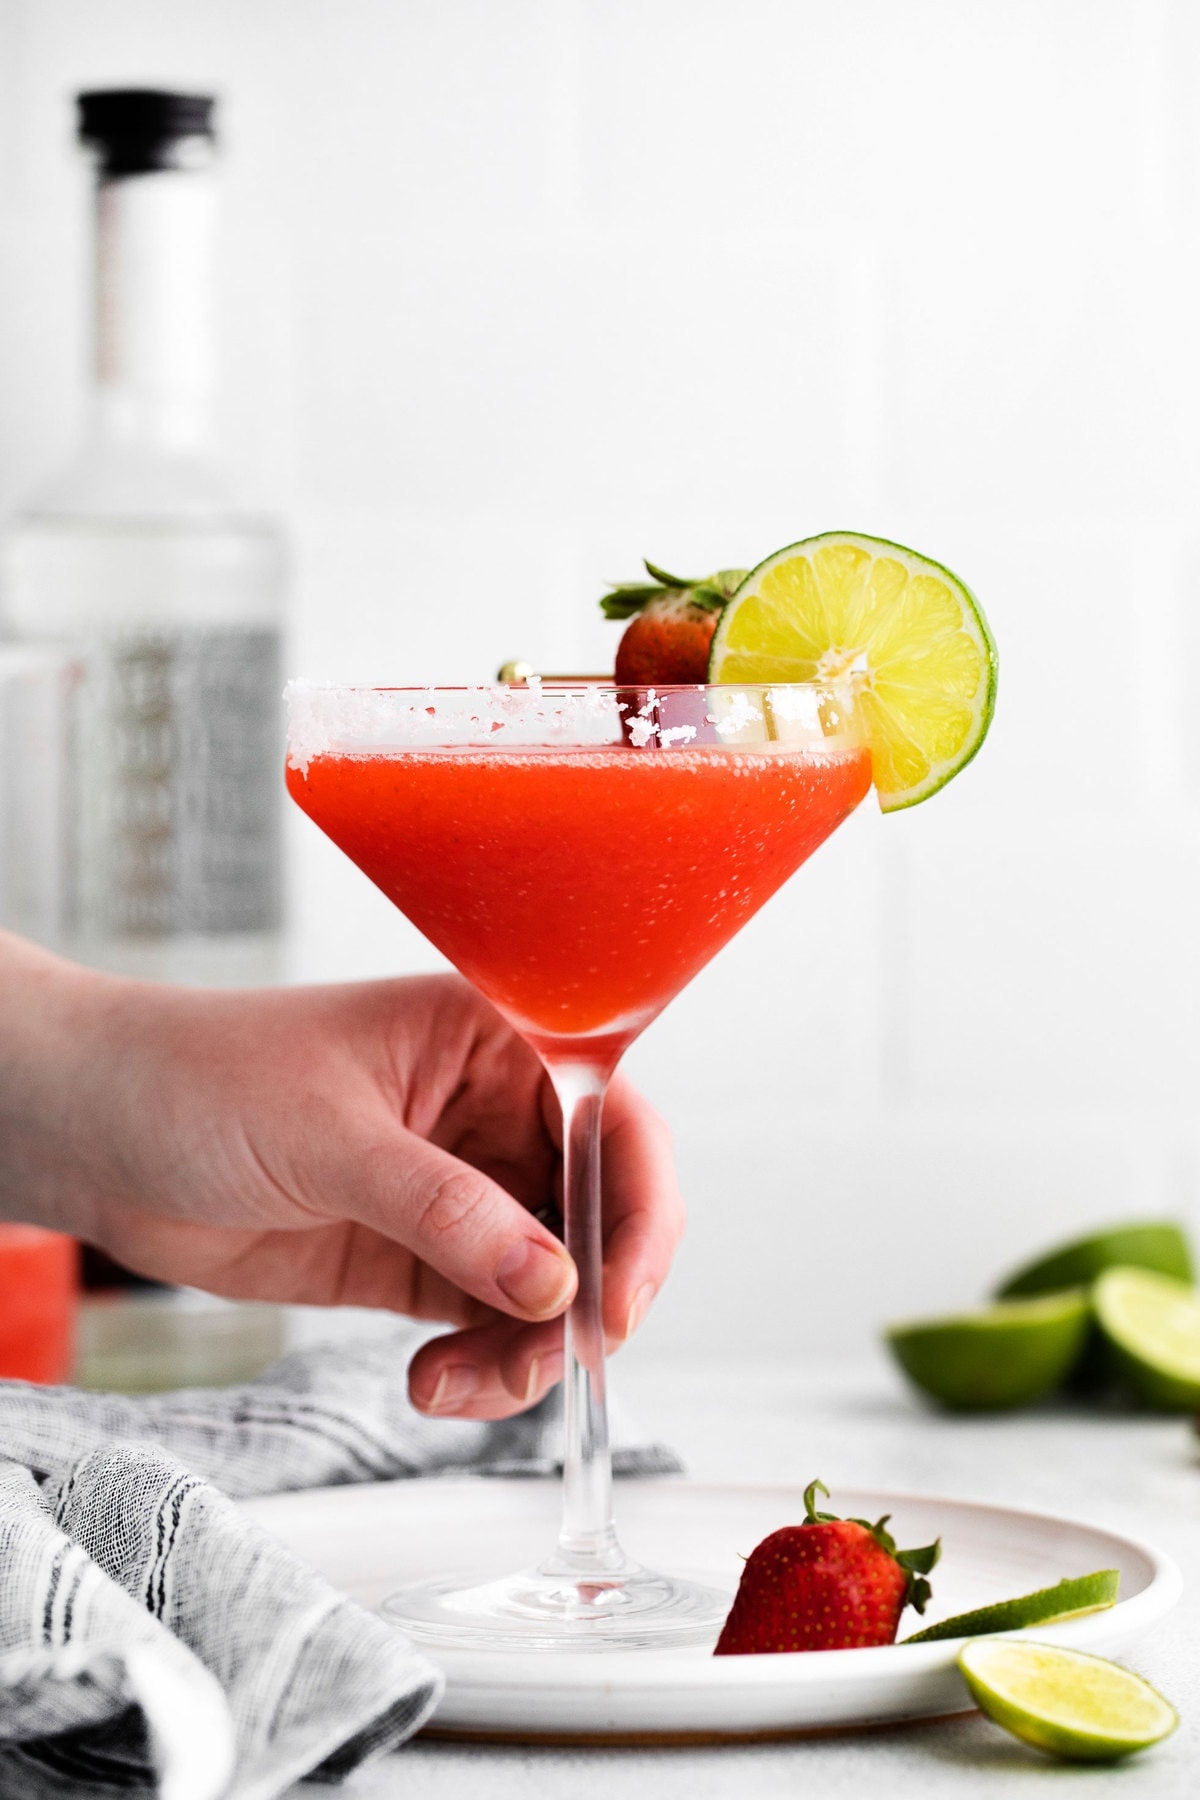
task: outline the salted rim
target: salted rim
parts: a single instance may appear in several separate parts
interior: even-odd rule
[[[313,757],[331,752],[360,753],[403,748],[605,747],[627,742],[635,749],[685,747],[699,739],[727,748],[799,745],[834,752],[862,742],[854,704],[853,684],[831,682],[663,685],[655,687],[543,683],[534,676],[527,683],[448,687],[371,687],[292,680],[283,691],[288,715],[288,763],[304,775]]]

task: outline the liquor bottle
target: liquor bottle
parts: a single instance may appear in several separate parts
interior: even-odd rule
[[[218,985],[274,979],[279,951],[281,864],[280,606],[284,571],[283,543],[273,523],[242,511],[209,456],[213,390],[214,104],[210,97],[148,90],[108,90],[78,96],[79,137],[95,158],[94,388],[84,439],[74,460],[13,519],[0,548],[0,629],[11,638],[71,647],[79,675],[70,712],[62,911],[54,946],[93,964],[126,973]]]

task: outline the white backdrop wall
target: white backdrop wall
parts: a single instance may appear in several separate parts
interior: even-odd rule
[[[225,178],[223,439],[245,486],[290,521],[296,552],[291,661],[297,673],[394,681],[486,678],[512,654],[544,667],[604,667],[614,645],[594,598],[646,554],[690,570],[755,560],[783,542],[835,525],[872,530],[931,551],[965,575],[986,602],[1002,649],[1000,708],[984,755],[954,788],[909,816],[861,812],[646,1036],[629,1065],[674,1124],[693,1228],[639,1355],[792,1355],[864,1347],[883,1316],[969,1302],[1013,1259],[1073,1228],[1135,1212],[1191,1213],[1198,1177],[1200,811],[1193,777],[1200,749],[1197,504],[1200,493],[1200,7],[1168,0],[362,0],[0,0],[0,508],[11,507],[72,437],[85,365],[86,178],[71,148],[71,93],[89,83],[211,85],[222,97]],[[438,959],[315,830],[293,821],[293,972],[324,979],[435,967]]]

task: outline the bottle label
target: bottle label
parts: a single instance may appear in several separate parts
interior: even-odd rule
[[[282,730],[277,698],[282,683],[279,633],[269,629],[143,631],[106,639],[91,657],[81,696],[80,868],[83,921],[114,933],[148,935],[261,931],[277,928],[280,918]]]

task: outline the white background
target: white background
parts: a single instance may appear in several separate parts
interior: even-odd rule
[[[86,84],[175,84],[219,91],[225,158],[223,438],[247,491],[285,515],[296,549],[290,661],[296,673],[385,681],[486,679],[511,655],[556,668],[605,667],[616,637],[594,604],[607,579],[632,575],[643,552],[686,571],[747,562],[820,528],[864,528],[928,550],[962,573],[984,599],[1001,647],[1000,709],[980,761],[929,806],[884,820],[865,807],[647,1034],[628,1063],[674,1124],[693,1228],[639,1354],[782,1358],[866,1347],[884,1317],[972,1302],[1006,1265],[1066,1232],[1131,1213],[1189,1213],[1197,1186],[1200,834],[1196,795],[1200,456],[1200,8],[1182,0],[172,0],[0,0],[0,510],[8,510],[65,451],[77,426],[86,358],[87,177],[72,148],[72,92]],[[321,979],[434,967],[437,958],[315,831],[293,822],[294,971]]]

